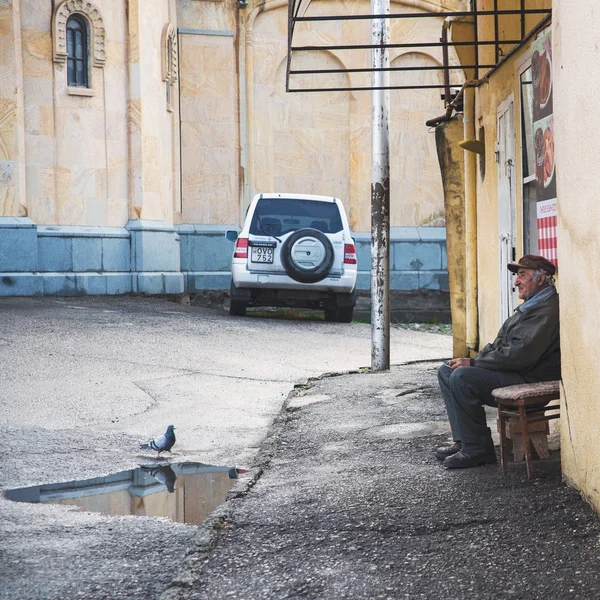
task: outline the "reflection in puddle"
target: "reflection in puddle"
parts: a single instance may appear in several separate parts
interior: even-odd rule
[[[227,494],[240,474],[246,470],[229,467],[222,467],[190,462],[181,463],[149,465],[99,478],[6,490],[4,496],[13,501],[37,503],[52,503],[77,506],[85,510],[110,515],[128,515],[158,517],[166,517],[176,522],[199,525],[214,509],[225,501]]]

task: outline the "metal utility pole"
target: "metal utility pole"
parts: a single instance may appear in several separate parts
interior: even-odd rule
[[[372,49],[371,63],[372,69],[371,146],[372,151],[371,162],[372,178],[371,191],[371,371],[381,371],[390,369],[390,323],[389,248],[390,226],[389,214],[390,194],[390,179],[389,152],[390,144],[389,121],[389,90],[381,89],[390,85],[390,72],[382,70],[389,68],[389,51],[386,47],[389,43],[389,19],[376,19],[377,15],[390,14],[390,0],[371,0],[372,26],[372,46],[380,46]]]

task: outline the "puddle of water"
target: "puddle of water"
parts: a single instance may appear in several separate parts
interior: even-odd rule
[[[73,505],[87,511],[119,516],[130,515],[138,516],[165,517],[177,522],[189,524],[200,524],[216,507],[225,502],[227,494],[240,474],[245,473],[244,469],[208,465],[200,463],[185,462],[171,464],[159,463],[121,472],[98,478],[6,490],[4,495],[10,500],[21,502]]]

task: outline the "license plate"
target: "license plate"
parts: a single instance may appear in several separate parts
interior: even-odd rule
[[[251,261],[257,263],[273,263],[274,252],[274,248],[269,246],[252,246]]]

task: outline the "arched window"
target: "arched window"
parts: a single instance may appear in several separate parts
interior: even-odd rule
[[[89,40],[87,24],[84,18],[76,14],[74,14],[68,18],[66,26],[67,66],[67,76],[68,86],[79,87],[89,87],[89,63],[88,54]]]

